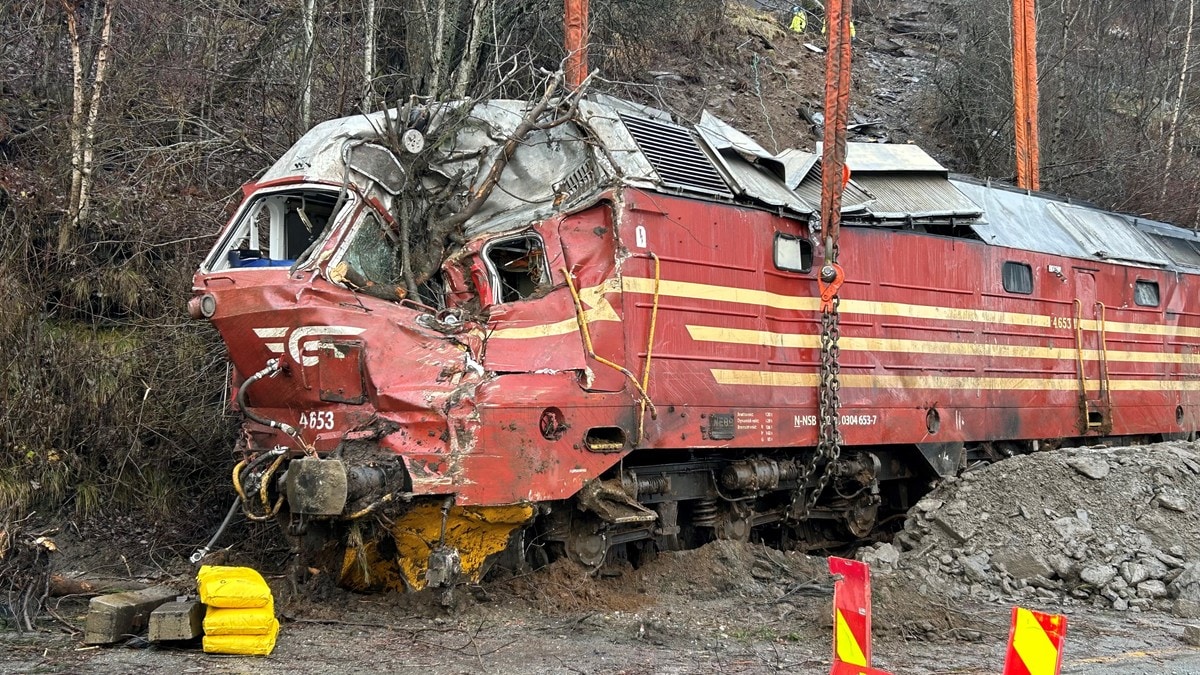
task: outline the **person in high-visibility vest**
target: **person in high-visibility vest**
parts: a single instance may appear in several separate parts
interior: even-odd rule
[[[852,20],[850,23],[850,36],[852,40],[856,39],[856,29],[855,25]],[[826,22],[824,17],[822,17],[821,30],[821,34],[825,36],[827,28]]]
[[[804,11],[798,6],[793,6],[792,11],[793,15],[789,27],[791,31],[798,33],[803,33],[807,27],[807,19]]]

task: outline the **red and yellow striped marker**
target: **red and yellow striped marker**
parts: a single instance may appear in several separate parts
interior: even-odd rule
[[[835,576],[834,593],[834,647],[832,675],[890,675],[886,672],[871,667],[871,599],[869,566],[860,562],[831,556],[828,560],[830,573]]]
[[[1067,628],[1066,616],[1046,614],[1014,606],[1012,613],[1012,625],[1003,675],[1058,675],[1061,669],[1063,644]]]

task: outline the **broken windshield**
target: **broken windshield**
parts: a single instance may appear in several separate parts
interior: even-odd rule
[[[337,190],[313,189],[290,189],[258,194],[244,207],[238,220],[230,230],[209,263],[210,271],[257,268],[290,267],[309,253],[327,232],[338,198]]]

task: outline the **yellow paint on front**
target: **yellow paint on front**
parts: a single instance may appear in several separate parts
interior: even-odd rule
[[[936,354],[957,356],[1067,360],[1075,361],[1080,354],[1076,349],[1032,346],[876,338],[862,338],[842,336],[839,341],[840,348],[845,351]],[[820,347],[820,336],[815,334],[790,334],[756,330],[687,325],[687,329],[692,339],[696,341],[789,348],[816,349]],[[1157,352],[1107,350],[1107,361],[1113,362],[1164,363],[1200,365],[1200,354],[1161,353]],[[1082,353],[1084,360],[1100,360],[1102,356],[1099,350],[1085,349]]]
[[[621,322],[620,318],[605,294],[620,292],[619,282],[613,279],[600,285],[579,290],[580,299],[586,308],[584,312],[585,320],[589,323],[604,321]],[[571,318],[547,324],[517,327],[498,328],[489,334],[489,339],[529,339],[563,335],[578,332],[579,328],[578,321],[573,312]]]
[[[346,548],[341,573],[341,585],[356,590],[419,590],[425,587],[429,556],[439,543],[442,525],[441,505],[437,502],[415,505],[393,521],[390,534],[392,541],[384,546],[386,535]],[[491,507],[451,507],[446,520],[445,545],[458,551],[461,558],[462,578],[477,582],[484,571],[488,558],[506,548],[513,532],[530,521],[534,510],[529,504]]]
[[[835,647],[838,660],[851,665],[865,667],[869,665],[864,652],[847,623],[841,610],[835,608],[836,625],[835,630]]]
[[[1055,675],[1058,661],[1058,652],[1047,634],[1030,611],[1023,608],[1017,608],[1012,638],[1012,646],[1031,675]]]

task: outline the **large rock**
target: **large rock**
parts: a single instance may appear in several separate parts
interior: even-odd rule
[[[1067,556],[1060,553],[1055,553],[1047,556],[1046,560],[1048,564],[1053,570],[1055,575],[1061,579],[1066,580],[1071,580],[1077,577],[1078,571],[1077,563]]]
[[[1122,578],[1130,585],[1136,585],[1144,581],[1150,577],[1149,570],[1146,565],[1135,562],[1125,562],[1120,564],[1119,571]]]
[[[1117,571],[1112,565],[1102,565],[1094,564],[1086,566],[1081,570],[1080,575],[1081,580],[1086,583],[1099,588],[1109,583],[1117,575]]]
[[[1082,539],[1092,534],[1092,528],[1090,524],[1073,517],[1063,517],[1055,520],[1051,523],[1052,527],[1059,535],[1063,541],[1075,540]]]
[[[1147,580],[1137,584],[1137,596],[1147,598],[1156,599],[1165,597],[1167,593],[1166,585],[1161,580]]]
[[[1001,551],[992,557],[992,562],[1002,568],[1015,579],[1028,579],[1038,576],[1048,578],[1054,575],[1055,570],[1038,556],[1027,550],[1010,550]]]
[[[943,512],[938,512],[933,516],[932,521],[935,526],[949,537],[956,543],[964,543],[974,535],[975,531],[975,527],[970,523],[949,516]]]
[[[861,561],[874,568],[889,570],[895,567],[900,558],[900,552],[896,547],[889,543],[881,543],[873,548],[864,550],[859,557]]]
[[[1103,458],[1085,455],[1080,455],[1068,461],[1068,465],[1079,473],[1093,480],[1102,480],[1108,476],[1111,469],[1109,463]]]
[[[989,572],[988,557],[983,553],[963,557],[960,561],[963,568],[963,575],[970,581],[981,583],[989,583],[993,581]]]
[[[1185,600],[1200,603],[1200,565],[1192,563],[1185,566],[1184,570],[1168,586],[1169,596],[1176,599]]]
[[[1187,513],[1190,509],[1190,503],[1184,498],[1178,495],[1170,493],[1163,493],[1157,496],[1157,504],[1164,509],[1181,513]]]

